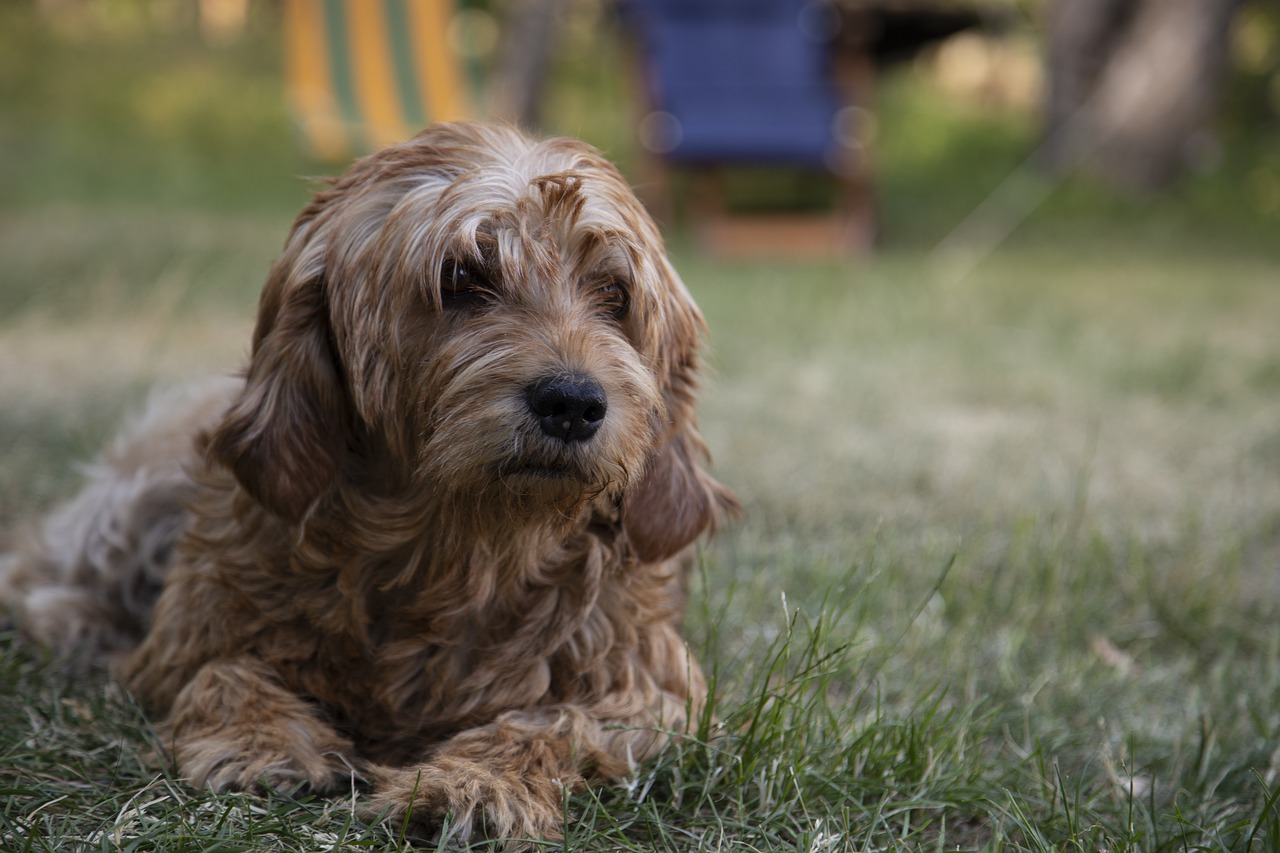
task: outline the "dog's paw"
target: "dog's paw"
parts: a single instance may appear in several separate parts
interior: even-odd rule
[[[560,840],[564,830],[563,788],[558,780],[499,773],[475,761],[444,756],[420,768],[374,768],[368,773],[373,789],[359,808],[364,819],[384,821],[391,829],[417,839],[463,844],[483,839],[495,841],[505,851],[533,850],[540,841]]]
[[[169,746],[180,776],[194,785],[219,791],[231,789],[250,790],[265,788],[286,791],[305,787],[314,793],[328,793],[352,777],[355,752],[352,742],[323,720],[314,704],[278,685],[264,664],[248,658],[207,662],[176,696],[169,718],[160,726],[161,741]]]
[[[346,757],[347,745],[322,731],[308,731],[301,726],[265,731],[232,733],[219,731],[199,736],[180,737],[174,745],[174,753],[181,775],[193,785],[217,791],[234,790],[270,790],[294,793],[302,791],[325,793],[335,791],[350,781],[355,772]]]

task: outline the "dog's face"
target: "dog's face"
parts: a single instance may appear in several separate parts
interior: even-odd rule
[[[592,149],[572,140],[532,143],[510,129],[444,124],[356,164],[302,212],[264,290],[245,390],[212,438],[209,451],[265,509],[296,523],[335,488],[400,489],[474,513],[537,520],[540,512],[562,516],[600,495],[622,502],[629,540],[644,559],[674,554],[711,524],[718,508],[733,499],[698,466],[702,448],[691,411],[702,318],[665,256],[656,228],[618,173]]]

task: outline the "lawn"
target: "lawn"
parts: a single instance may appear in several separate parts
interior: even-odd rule
[[[674,238],[674,260],[709,319],[711,356],[699,411],[718,475],[742,497],[746,517],[705,547],[686,630],[714,681],[717,721],[627,783],[572,796],[565,850],[1264,850],[1280,848],[1280,244],[1280,211],[1258,187],[1280,186],[1275,135],[1228,133],[1225,165],[1160,199],[1125,200],[1083,183],[1051,187],[1023,166],[1035,140],[1031,117],[987,112],[941,99],[915,71],[885,80],[881,174],[887,245],[874,256],[850,262],[712,261]],[[0,28],[0,528],[9,528],[72,493],[83,462],[153,385],[236,368],[246,353],[257,290],[319,165],[296,153],[278,85],[269,20],[236,45],[208,48],[180,27],[117,22],[107,34],[43,29],[25,11],[4,8]],[[364,826],[353,818],[350,799],[214,794],[185,787],[152,753],[145,718],[104,675],[69,680],[10,634],[0,635],[0,850],[399,850],[397,828]],[[573,85],[595,55],[571,43],[550,122],[628,156],[617,129],[590,109],[601,83]],[[996,245],[982,240],[972,210],[1011,233]],[[1009,177],[1027,192],[987,197]]]

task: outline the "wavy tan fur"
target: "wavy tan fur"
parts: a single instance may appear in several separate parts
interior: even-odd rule
[[[535,143],[507,128],[447,123],[356,163],[304,208],[265,284],[249,363],[242,380],[164,399],[107,456],[92,485],[25,541],[0,584],[27,632],[48,645],[123,652],[118,673],[154,717],[185,779],[217,789],[304,784],[317,791],[336,790],[355,773],[368,783],[362,812],[437,832],[446,814],[455,837],[556,838],[561,833],[563,791],[591,780],[618,778],[687,726],[706,698],[701,671],[678,634],[692,543],[737,504],[708,474],[693,411],[703,319],[665,255],[657,230],[619,174],[594,149],[566,138]],[[608,412],[587,440],[564,441],[541,430],[528,402],[531,386],[555,376],[590,377],[606,395]],[[74,527],[123,531],[111,556],[87,559],[84,539],[59,535]],[[158,602],[123,607],[119,589],[164,575]],[[456,297],[447,278],[461,264],[484,285]],[[41,606],[58,595],[81,602],[77,608]],[[156,539],[143,560],[130,546]]]

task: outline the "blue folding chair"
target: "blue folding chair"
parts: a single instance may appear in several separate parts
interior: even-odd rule
[[[849,249],[867,243],[873,233],[866,152],[857,148],[861,136],[852,125],[865,115],[841,95],[833,72],[830,40],[834,9],[814,0],[623,0],[623,22],[636,43],[645,109],[639,128],[642,145],[653,159],[649,163],[658,216],[671,216],[669,169],[682,168],[704,176],[721,166],[783,166],[826,173],[838,185],[835,239]],[[691,212],[705,230],[724,232],[729,223],[721,203],[713,202]]]

